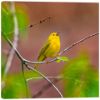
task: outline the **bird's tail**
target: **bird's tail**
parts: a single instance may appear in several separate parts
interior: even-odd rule
[[[44,61],[46,58],[46,56],[39,56],[38,59],[38,61]],[[40,64],[35,64],[34,67],[36,70],[38,66],[39,67]]]

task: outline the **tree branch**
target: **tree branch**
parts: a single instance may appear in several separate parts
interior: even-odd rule
[[[50,83],[47,83],[47,84],[43,86],[40,90],[35,93],[32,97],[35,98],[39,97],[41,95],[43,95],[41,94],[52,86]],[[52,83],[56,83],[60,80],[57,79],[53,79]]]
[[[51,86],[53,86],[57,92],[58,92],[61,97],[63,97],[63,96],[57,87],[51,82],[49,78],[48,78],[43,74],[41,72],[30,66],[25,63],[26,67],[31,70],[34,71],[40,75],[46,80],[47,80],[50,85],[51,83]]]
[[[65,76],[67,77],[64,77],[60,75],[58,76],[46,76],[47,78],[52,79],[58,79],[59,80],[64,79],[71,80],[69,79],[73,80],[75,79],[73,78]],[[32,77],[25,80],[29,81],[34,79],[35,80],[43,79],[43,77],[39,76],[41,77]],[[78,81],[80,80],[76,80],[76,79],[74,80]]]
[[[62,79],[66,77],[58,76],[46,76],[47,78],[52,79]],[[25,80],[29,81],[34,79],[35,80],[43,79],[43,77],[39,76],[41,77],[32,77]]]
[[[44,19],[39,21],[38,23],[29,25],[29,28],[31,28],[37,25],[45,22],[51,19],[51,17],[48,17],[44,18]]]
[[[65,51],[67,51],[80,43],[83,42],[88,39],[94,36],[99,34],[100,33],[96,33],[92,34],[83,38],[69,46],[70,47],[65,48],[64,50],[59,53],[59,55],[63,55],[61,54],[65,53]]]

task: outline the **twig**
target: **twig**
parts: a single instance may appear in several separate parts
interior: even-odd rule
[[[64,79],[71,80],[69,79],[79,81],[77,78],[77,80],[73,78],[69,77],[65,76],[67,77],[64,77],[60,75],[58,76],[46,76],[47,78],[52,79],[58,79],[59,80]],[[44,79],[42,78],[44,77],[39,76],[41,77],[32,77],[25,80],[28,81],[35,79],[34,80]]]
[[[53,79],[52,83],[53,83],[55,84],[62,80],[62,79],[65,79],[66,80],[67,79],[67,80],[73,80],[79,82],[81,81],[79,79],[74,79],[75,78],[67,77],[67,76],[66,77],[63,77],[63,76],[45,76],[48,77],[49,79]],[[32,96],[33,98],[39,97],[40,95],[42,95],[46,90],[49,89],[52,85],[48,83],[42,87],[39,91],[38,91]],[[30,80],[35,79],[36,80],[36,79],[43,79],[43,77],[32,77],[32,78],[28,78],[27,81],[30,81]],[[81,80],[82,81],[82,80]]]
[[[25,64],[27,68],[33,71],[34,71],[40,75],[46,80],[47,80],[50,85],[51,83],[51,86],[53,86],[57,92],[58,92],[61,97],[63,97],[63,96],[57,87],[51,82],[49,78],[48,78],[43,74],[39,71],[32,67],[26,64]]]
[[[62,79],[66,77],[58,76],[46,76],[47,78],[52,79]],[[25,80],[29,81],[34,79],[35,80],[43,79],[43,77],[39,76],[41,77],[32,77]]]
[[[92,34],[83,38],[69,46],[70,47],[65,48],[64,50],[59,53],[59,55],[61,55],[66,51],[67,51],[80,43],[83,42],[88,39],[94,36],[99,34],[100,33],[96,33]]]
[[[31,28],[43,23],[49,20],[49,22],[52,17],[47,17],[34,24],[27,25],[29,26],[27,27],[26,27],[20,30],[20,31],[24,31]]]
[[[51,19],[51,17],[48,17],[44,18],[44,19],[39,21],[38,23],[29,25],[29,28],[31,28],[39,24],[46,22],[46,21]]]
[[[19,52],[15,47],[14,45],[13,47],[13,44],[6,35],[2,32],[2,35],[8,43],[14,50],[16,54],[21,61],[24,59]]]
[[[13,45],[16,49],[18,45],[18,40],[19,40],[18,36],[19,36],[18,24],[17,19],[15,15],[15,6],[13,2],[11,2],[11,9],[14,20],[14,36]],[[11,48],[10,52],[9,53],[9,54],[6,65],[4,73],[4,76],[5,78],[9,70],[12,63],[12,62],[15,52],[14,48]]]
[[[44,63],[43,64],[47,62],[45,61],[40,62],[36,61],[31,61],[24,59],[17,49],[16,49],[14,45],[13,47],[13,44],[6,35],[2,32],[2,35],[8,43],[14,50],[16,54],[20,60],[26,63],[36,64],[40,64]]]
[[[52,86],[50,83],[47,83],[47,84],[43,86],[40,90],[35,93],[32,97],[35,98],[39,97],[41,94]],[[57,79],[53,79],[52,83],[56,83],[60,80]]]

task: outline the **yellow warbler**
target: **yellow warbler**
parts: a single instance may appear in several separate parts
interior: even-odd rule
[[[56,57],[60,50],[60,37],[58,33],[57,32],[54,32],[50,33],[50,34],[46,42],[40,51],[38,58],[38,61],[42,61],[49,57],[54,58],[52,57]],[[39,65],[35,66],[36,67]]]

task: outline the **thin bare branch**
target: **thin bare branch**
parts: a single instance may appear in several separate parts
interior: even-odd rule
[[[61,54],[65,53],[65,51],[67,51],[77,45],[78,45],[88,39],[94,36],[100,34],[98,33],[98,32],[85,37],[74,43],[68,47],[64,49],[64,50],[59,53],[59,55],[63,55]]]
[[[15,6],[13,2],[11,2],[11,10],[14,20],[14,38],[13,43],[12,43],[15,48],[17,48],[18,44],[19,37],[17,36],[19,36],[19,32],[17,19],[15,15]],[[6,65],[4,73],[4,76],[5,78],[11,66],[12,62],[15,52],[14,47],[13,49],[12,47],[9,53],[9,54]]]
[[[2,34],[2,35],[8,43],[14,50],[18,58],[22,61],[24,59],[19,52],[15,47],[14,45],[13,47],[13,44],[7,36],[3,33]]]
[[[43,19],[38,22],[39,23],[29,25],[29,28],[31,28],[37,25],[45,22],[51,19],[51,17],[47,17]]]
[[[69,77],[66,76],[66,77],[60,75],[58,76],[46,76],[47,78],[52,79],[56,79],[60,80],[64,79],[67,80],[71,80],[80,81],[80,80]],[[25,80],[27,81],[36,80],[40,80],[44,78],[40,76],[41,77],[32,77]]]
[[[32,97],[35,98],[39,97],[41,95],[43,95],[41,94],[45,92],[43,91],[45,91],[51,87],[52,85],[49,83],[47,83],[47,84],[43,86],[40,90],[35,93]],[[56,83],[55,84],[60,80],[57,79],[53,79],[52,83]]]
[[[32,67],[26,64],[25,64],[27,68],[33,71],[34,71],[40,75],[46,80],[47,80],[50,85],[51,83],[51,87],[52,85],[59,94],[63,99],[63,95],[62,94],[56,86],[51,82],[49,78],[48,78],[43,74],[39,71]]]
[[[58,76],[46,76],[47,78],[52,79],[64,79],[66,77]],[[33,77],[26,79],[27,81],[34,80],[39,80],[44,78],[40,76],[41,77]]]

